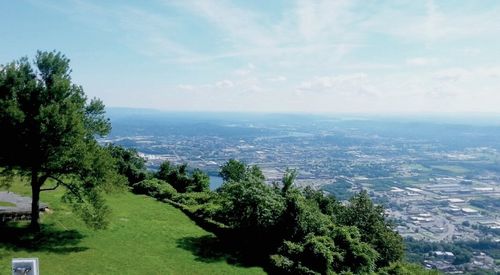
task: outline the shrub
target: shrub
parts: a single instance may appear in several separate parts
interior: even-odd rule
[[[208,203],[212,198],[212,193],[210,192],[192,192],[188,193],[185,193],[179,194],[177,198],[176,197],[176,202],[186,205],[199,205]]]
[[[222,211],[222,207],[219,203],[211,201],[202,205],[196,210],[196,214],[202,216],[206,218],[221,220],[220,216]]]
[[[132,191],[137,194],[143,194],[154,197],[161,193],[162,188],[167,184],[166,182],[156,179],[147,179],[136,183],[132,185]]]
[[[439,274],[439,272],[435,270],[427,270],[416,264],[405,263],[399,262],[395,262],[384,268],[379,269],[377,273],[383,275],[435,275]]]
[[[178,199],[179,195],[175,188],[168,183],[164,182],[160,189],[158,194],[154,197],[158,199],[158,200],[162,200],[167,199],[175,201]]]

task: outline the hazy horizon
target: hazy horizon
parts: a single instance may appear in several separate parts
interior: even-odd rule
[[[146,108],[116,107],[106,106],[107,115],[112,121],[115,119],[133,119],[137,118],[154,119],[162,118],[169,119],[175,118],[184,119],[189,119],[193,122],[200,121],[220,120],[229,121],[239,121],[244,120],[251,122],[254,120],[264,120],[284,118],[286,119],[299,118],[308,121],[328,120],[361,121],[378,121],[406,123],[452,124],[461,125],[492,126],[500,126],[500,113],[407,113],[403,114],[393,113],[380,113],[376,114],[364,113],[316,113],[294,112],[248,112],[242,111],[238,112],[234,111],[176,111]]]

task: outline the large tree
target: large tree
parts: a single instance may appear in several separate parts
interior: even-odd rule
[[[341,225],[350,226],[354,226],[358,228],[361,234],[362,241],[371,244],[380,255],[376,265],[380,267],[389,265],[390,263],[402,260],[404,256],[404,243],[402,237],[393,229],[394,225],[387,219],[382,206],[374,204],[366,191],[362,191],[351,198],[348,205],[337,215],[337,220]]]
[[[32,197],[31,227],[35,230],[39,230],[39,200],[41,191],[52,190],[60,186],[66,187],[68,200],[78,205],[84,220],[95,227],[101,227],[101,223],[95,220],[103,217],[102,213],[106,208],[98,194],[99,187],[106,179],[110,171],[112,160],[108,153],[96,142],[96,137],[106,135],[111,129],[109,120],[104,116],[105,112],[103,102],[97,99],[88,100],[81,86],[73,84],[70,75],[69,59],[59,52],[39,52],[33,62],[23,58],[0,67],[0,167],[3,167],[3,173],[14,173],[30,178]]]

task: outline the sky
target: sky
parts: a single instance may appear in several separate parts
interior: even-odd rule
[[[500,1],[493,0],[447,1],[404,0],[392,1],[364,0],[278,0],[234,1],[218,0],[84,1],[76,0],[4,1],[0,1],[0,65],[26,56],[33,58],[37,50],[58,50],[71,59],[72,80],[82,86],[89,97],[99,97],[109,107],[153,108],[168,111],[215,111],[396,114],[405,113],[500,113]]]

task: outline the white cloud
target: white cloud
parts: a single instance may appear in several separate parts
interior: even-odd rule
[[[352,97],[365,96],[370,97],[378,95],[377,88],[376,88],[366,74],[362,73],[355,73],[357,74],[352,74],[329,76],[317,76],[310,80],[300,83],[297,89],[298,94],[305,94],[314,93],[314,96],[318,96],[321,97],[321,94],[327,93],[347,97]]]
[[[180,84],[176,86],[178,89],[185,90],[193,90],[194,88],[194,86],[192,85],[184,84]]]
[[[434,58],[416,57],[414,58],[412,58],[406,59],[406,63],[407,65],[416,66],[423,66],[434,65],[438,63],[438,59]]]
[[[399,6],[380,9],[364,22],[361,23],[365,30],[386,34],[409,41],[417,41],[425,43],[426,47],[431,47],[436,43],[440,43],[444,41],[454,41],[462,39],[468,39],[486,37],[500,31],[500,20],[498,20],[498,13],[500,10],[498,6],[487,10],[473,12],[469,11],[474,8],[469,5],[457,6],[453,9],[444,10],[439,6],[440,2],[436,2],[432,0],[427,0],[423,14],[418,12],[419,6],[423,1],[410,1],[406,7]]]
[[[274,82],[282,82],[287,80],[288,79],[284,76],[280,76],[282,75],[268,78],[269,81]]]
[[[227,36],[227,42],[234,44],[236,46],[242,43],[252,46],[266,47],[270,46],[274,46],[274,39],[269,29],[264,27],[257,23],[261,21],[261,16],[257,13],[253,12],[249,10],[240,8],[230,2],[223,0],[208,0],[204,1],[180,1],[175,3],[176,6],[189,10],[194,15],[203,17],[207,21],[223,31]],[[173,4],[169,1],[164,2],[168,5]]]
[[[231,88],[235,86],[233,82],[230,80],[222,80],[215,83],[216,88],[217,87],[220,88]]]
[[[407,111],[496,109],[499,102],[500,68],[493,66],[487,66],[481,63],[495,64],[494,52],[498,45],[497,35],[500,31],[499,6],[486,9],[472,9],[474,2],[447,8],[444,2],[428,1],[377,2],[360,0],[319,1],[297,0],[273,16],[254,8],[245,8],[229,0],[209,0],[205,1],[166,1],[155,9],[145,9],[141,5],[75,1],[48,6],[106,32],[113,32],[125,46],[143,55],[151,57],[148,61],[156,64],[157,69],[172,72],[161,84],[165,91],[156,91],[154,101],[143,99],[144,104],[169,104],[167,108],[204,108],[211,103],[216,108],[229,110],[344,111]],[[212,36],[209,42],[195,36],[182,40],[177,34],[190,31],[189,26],[200,24]],[[182,101],[186,95],[195,95],[191,105]],[[193,83],[203,80],[206,84],[190,84],[185,75],[194,78]],[[172,84],[179,75],[183,84]],[[179,66],[179,73],[171,71]],[[205,45],[213,42],[215,46]]]
[[[234,70],[233,74],[234,74],[241,77],[247,76],[251,74],[255,71],[256,68],[254,64],[250,63],[248,63],[245,67]]]

